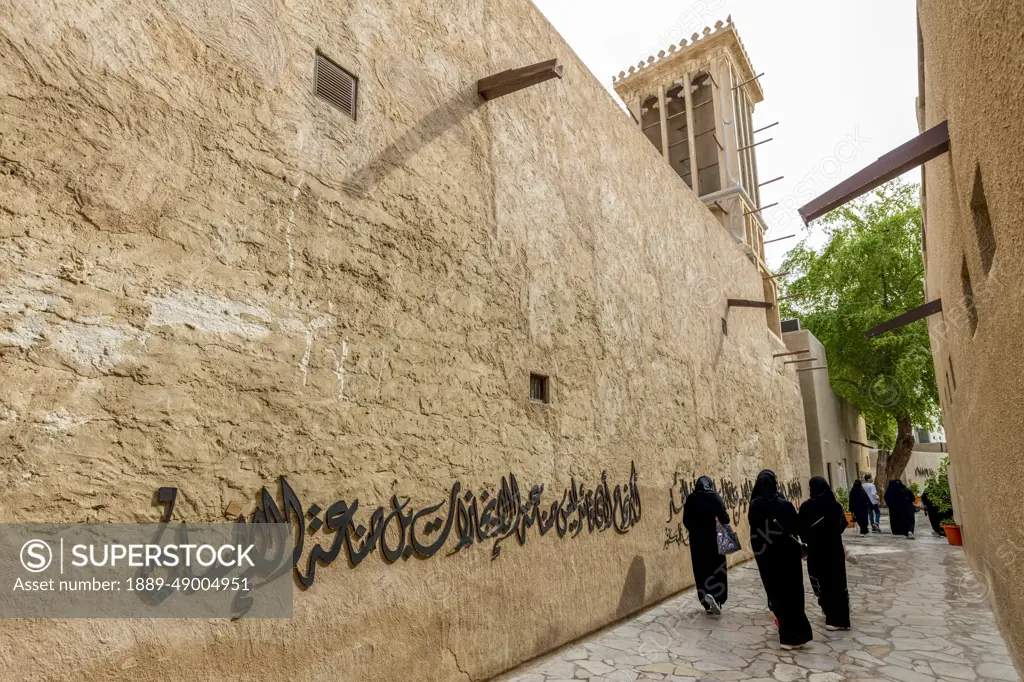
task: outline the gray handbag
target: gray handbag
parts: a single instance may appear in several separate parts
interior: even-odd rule
[[[719,554],[726,555],[740,551],[741,546],[737,535],[730,525],[722,523],[716,519],[717,538],[717,542]]]

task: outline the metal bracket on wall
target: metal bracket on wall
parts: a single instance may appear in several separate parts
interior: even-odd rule
[[[774,138],[768,138],[768,139],[758,142],[746,145],[737,149],[737,152],[741,152],[768,142],[773,141]]]
[[[749,215],[756,213],[759,213],[763,211],[778,205],[779,202],[775,202],[775,203],[760,207],[756,209],[744,212],[744,216]]]
[[[778,121],[758,129],[752,131],[751,135],[757,134],[758,133],[776,126],[780,124],[779,123]]]
[[[733,87],[733,91],[734,90],[738,89],[747,84],[758,80],[765,74],[763,72]]]

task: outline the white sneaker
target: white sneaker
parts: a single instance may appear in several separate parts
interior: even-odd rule
[[[912,540],[915,539],[915,536],[913,532],[909,532],[907,535],[907,538]]]
[[[721,615],[721,608],[717,602],[712,595],[706,593],[704,600],[706,607],[707,612],[712,615]]]
[[[803,645],[795,645],[781,644],[781,648],[788,651],[791,650],[799,649],[803,648]]]
[[[826,624],[825,629],[829,631],[846,631],[851,629],[847,627],[840,627],[831,625],[827,625]]]

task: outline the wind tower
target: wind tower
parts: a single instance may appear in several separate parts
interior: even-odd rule
[[[757,75],[730,16],[691,38],[662,51],[613,78],[613,86],[628,108],[642,134],[646,136],[680,177],[718,217],[736,240],[745,246],[748,258],[757,266],[764,283],[764,301],[773,305],[766,309],[768,326],[781,338],[781,327],[777,305],[777,285],[764,260],[764,234],[767,228],[761,214],[768,207],[760,204],[760,187],[782,178],[759,183],[755,147],[772,139],[755,140],[755,135],[777,124],[754,130],[752,122],[753,107],[765,98]]]

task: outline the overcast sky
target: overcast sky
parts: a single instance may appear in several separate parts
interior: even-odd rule
[[[784,174],[785,179],[762,189],[762,204],[782,203],[764,214],[770,229],[766,239],[796,233],[799,237],[766,246],[769,265],[775,267],[804,233],[796,208],[918,133],[915,115],[917,87],[917,57],[915,3],[911,0],[787,0],[778,3],[765,0],[633,0],[533,0],[600,81],[610,86],[612,76],[654,53],[731,15],[756,71],[765,73],[761,80],[766,99],[754,108],[755,129],[779,121],[779,125],[757,136],[758,141],[770,137],[774,140],[758,147],[759,176],[763,181]],[[917,183],[920,174],[915,172],[906,177]]]

